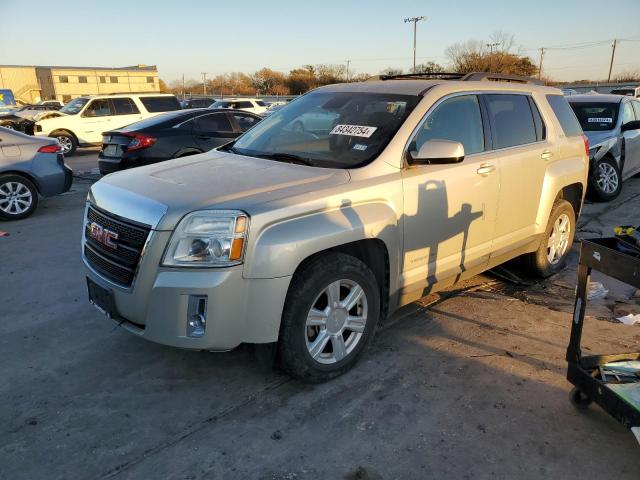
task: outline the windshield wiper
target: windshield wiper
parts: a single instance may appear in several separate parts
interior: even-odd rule
[[[263,154],[252,155],[259,158],[262,158],[276,160],[282,160],[292,162],[296,162],[301,163],[308,166],[314,166],[314,164],[310,159],[298,156],[293,154],[283,153],[274,153],[268,154]]]

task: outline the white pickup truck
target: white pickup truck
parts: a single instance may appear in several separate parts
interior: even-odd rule
[[[119,128],[156,115],[161,112],[172,111],[181,109],[180,103],[174,95],[168,94],[152,93],[148,94],[117,94],[79,97],[74,99],[58,111],[48,112],[37,120],[34,126],[34,135],[57,138],[65,156],[71,156],[80,147],[99,145],[102,138],[102,132]]]

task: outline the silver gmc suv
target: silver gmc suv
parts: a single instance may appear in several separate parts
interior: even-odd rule
[[[589,144],[560,90],[542,86],[528,79],[485,74],[449,75],[445,78],[412,76],[379,77],[366,82],[332,85],[314,90],[287,105],[230,144],[207,153],[108,175],[92,186],[87,200],[82,245],[90,301],[124,328],[142,338],[175,347],[220,351],[232,349],[242,343],[270,344],[280,366],[298,378],[316,383],[348,371],[373,337],[377,324],[399,307],[520,255],[534,273],[546,277],[561,269],[572,243],[587,181]]]

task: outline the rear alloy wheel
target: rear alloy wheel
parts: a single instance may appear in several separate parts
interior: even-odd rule
[[[301,268],[292,279],[283,314],[278,350],[280,364],[288,373],[301,380],[314,383],[328,380],[349,370],[373,336],[380,314],[380,293],[374,274],[363,262],[351,256],[339,253],[331,253],[314,259]]]
[[[558,200],[554,205],[549,217],[547,228],[538,248],[535,252],[524,255],[523,260],[527,268],[533,275],[545,278],[557,273],[564,268],[567,256],[572,247],[575,231],[575,213],[571,204],[565,200]]]
[[[24,218],[28,216],[35,210],[38,200],[37,191],[33,183],[26,178],[16,175],[2,175],[0,178],[0,218],[11,220],[16,220]]]
[[[74,154],[77,148],[77,143],[75,138],[72,134],[65,132],[61,132],[52,134],[51,137],[57,140],[62,149],[62,153],[66,156],[70,156]]]
[[[606,202],[614,199],[620,194],[622,187],[622,179],[619,166],[613,158],[609,157],[603,157],[595,165],[589,179],[590,187],[590,195],[594,200]]]

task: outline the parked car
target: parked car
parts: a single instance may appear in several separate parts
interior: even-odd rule
[[[259,115],[262,117],[265,118],[274,113],[282,108],[287,104],[285,103],[283,104],[269,105],[267,109]]]
[[[0,89],[0,115],[11,113],[19,108],[15,101],[15,97],[12,90],[8,89]]]
[[[621,87],[623,88],[618,88],[614,89],[609,93],[612,94],[628,96],[631,96],[635,98],[639,98],[640,96],[640,87]]]
[[[255,98],[229,98],[231,99],[219,100],[209,106],[209,108],[216,109],[233,109],[246,111],[257,114],[261,114],[267,110],[266,104],[263,100]]]
[[[603,95],[581,95],[569,97],[568,100],[590,142],[590,162],[589,193],[594,200],[607,201],[614,199],[620,194],[623,181],[640,172],[640,101],[631,96]]]
[[[587,182],[589,145],[561,90],[534,84],[538,81],[502,75],[469,74],[453,80],[392,76],[368,82],[329,85],[312,91],[267,118],[232,143],[197,156],[109,175],[92,185],[85,214],[82,244],[90,301],[118,323],[141,338],[168,345],[199,350],[229,350],[242,343],[277,344],[277,360],[287,372],[306,381],[324,381],[349,370],[372,339],[378,322],[397,308],[520,255],[534,274],[546,277],[560,271],[571,248]],[[290,129],[300,118],[323,111],[337,119],[332,128],[314,132]]]
[[[77,97],[56,112],[46,112],[46,116],[38,118],[33,127],[35,135],[56,138],[62,147],[65,156],[72,156],[78,147],[95,146],[100,145],[102,138],[102,132],[127,125],[143,119],[151,117],[159,113],[181,109],[180,104],[174,95],[167,94],[149,93],[151,94],[118,94]]]
[[[35,138],[0,126],[0,219],[9,220],[15,220],[27,217],[36,210],[39,195],[44,196],[52,196],[68,191],[72,183],[72,171],[64,162],[64,158],[61,152],[61,148],[55,140],[47,138]]]
[[[207,108],[211,105],[216,102],[216,98],[188,98],[180,102],[183,109],[200,108]]]
[[[209,109],[191,109],[161,114],[103,134],[102,150],[99,155],[99,165],[100,173],[105,174],[120,170],[159,162],[174,158],[202,153],[230,142],[259,122],[262,118],[249,112],[229,110],[213,112]]]
[[[567,96],[577,95],[580,93],[574,89],[568,88],[563,88],[561,89],[564,95]]]
[[[44,106],[55,107],[52,109],[58,109],[64,106],[64,104],[62,101],[58,100],[50,99],[52,100],[42,100],[36,103],[37,106]]]

